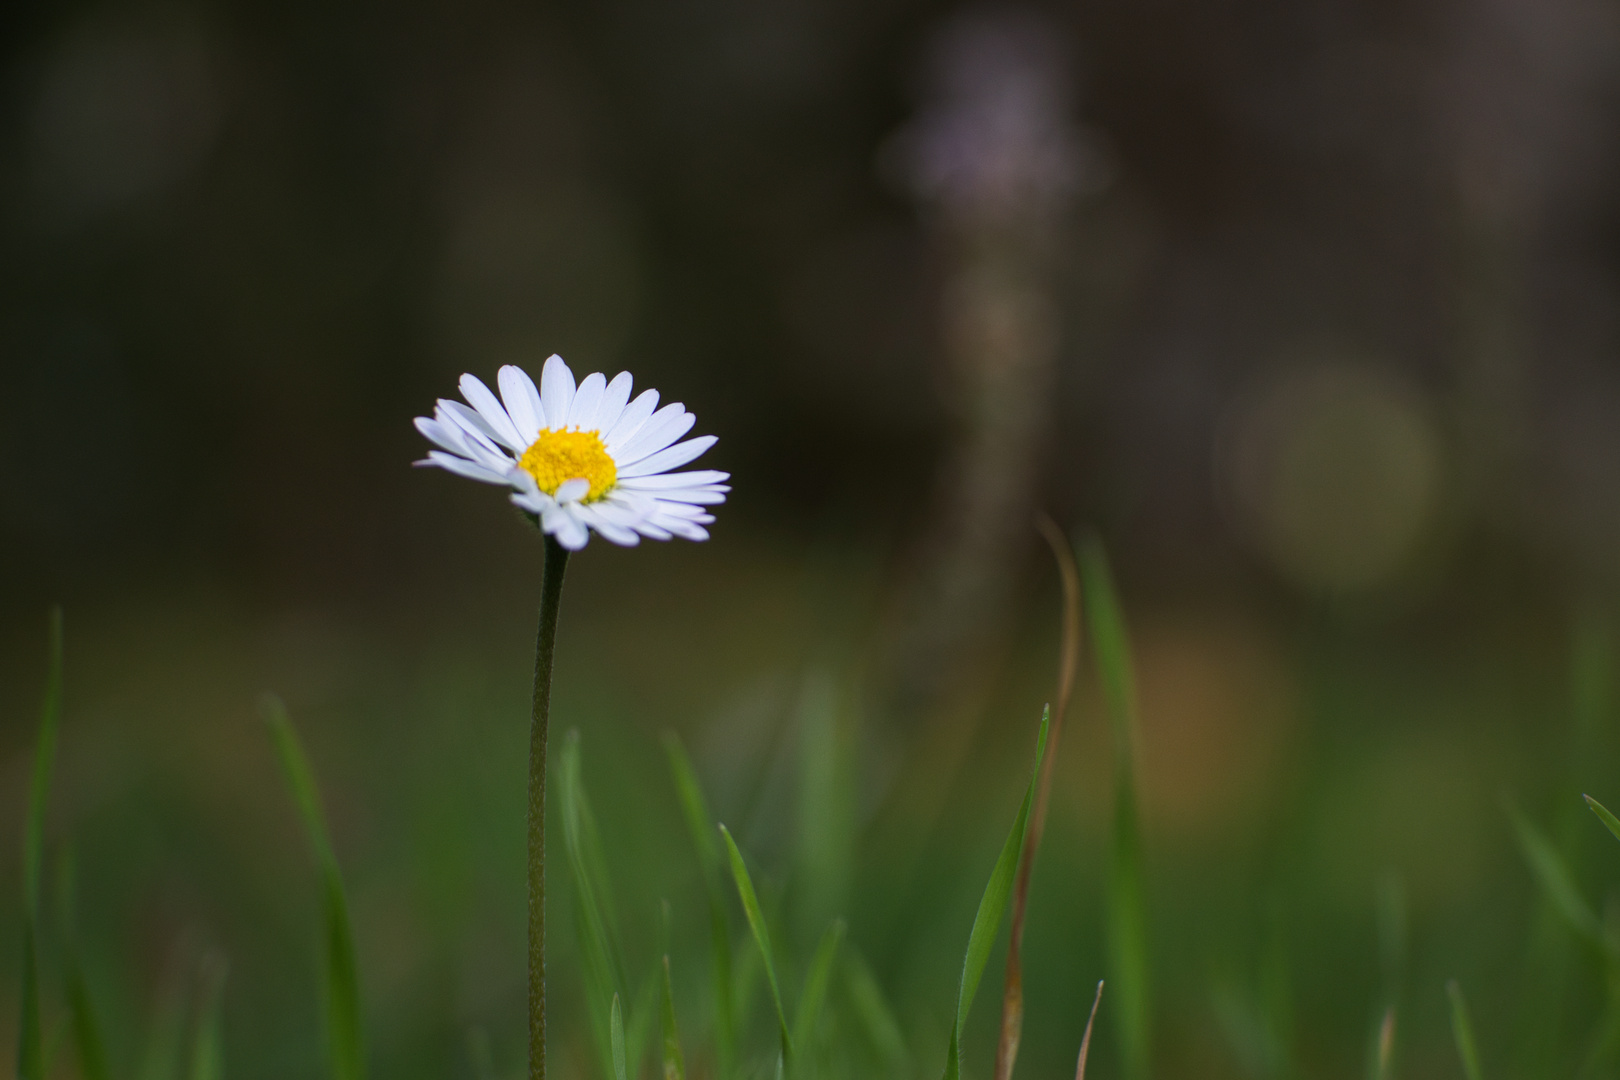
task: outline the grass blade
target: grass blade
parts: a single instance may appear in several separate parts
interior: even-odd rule
[[[1454,1038],[1466,1080],[1484,1080],[1471,1019],[1460,985],[1454,978],[1446,984],[1451,1006],[1451,1024]]]
[[[945,1080],[959,1080],[961,1065],[960,1042],[962,1032],[1003,916],[1006,911],[1026,834],[1031,806],[1041,770],[1048,735],[1049,709],[1043,712],[1037,742],[1034,768],[1013,824],[984,890],[970,933],[964,960],[956,1011],[951,1033],[945,1072]]]
[[[159,990],[158,999],[149,1016],[140,1067],[136,1074],[139,1080],[179,1080],[184,1036],[186,1004],[179,980],[173,978]]]
[[[1151,1019],[1145,901],[1142,879],[1139,815],[1136,792],[1135,742],[1138,723],[1135,681],[1126,628],[1102,542],[1093,536],[1079,547],[1079,566],[1084,604],[1095,662],[1113,730],[1115,795],[1112,852],[1109,881],[1108,940],[1124,1077],[1128,1080],[1143,1080],[1148,1075]]]
[[[901,1028],[883,990],[864,959],[852,943],[846,943],[842,951],[846,989],[853,1012],[869,1041],[882,1060],[886,1076],[911,1075],[910,1057]]]
[[[818,1022],[827,994],[835,961],[845,932],[844,920],[835,920],[822,937],[809,969],[800,998],[793,1025],[794,1042],[803,1051],[809,1044]]]
[[[38,957],[38,931],[44,823],[62,704],[63,664],[63,619],[61,607],[53,607],[48,615],[47,674],[32,766],[31,784],[24,829],[23,871],[24,891],[24,923],[19,1010],[17,1074],[20,1080],[44,1080],[45,1058],[39,996]]]
[[[767,927],[748,871],[740,851],[726,826],[721,824],[719,829],[728,850],[730,866],[748,923],[761,955],[778,1017],[780,1031],[782,1068],[793,1058],[793,1044],[782,999]]]
[[[1548,838],[1542,833],[1515,807],[1509,806],[1507,810],[1514,827],[1522,852],[1544,894],[1557,912],[1580,936],[1611,957],[1617,949],[1605,933],[1598,917],[1582,896],[1564,861]]]
[[[1369,1080],[1390,1080],[1397,1018],[1395,1005],[1391,1005],[1384,1012],[1380,1022],[1373,1034],[1373,1041],[1368,1066]]]
[[[616,992],[612,997],[610,1022],[612,1063],[615,1080],[628,1080],[626,1054],[626,1043],[620,997]]]
[[[77,945],[73,915],[75,883],[73,858],[70,850],[63,852],[59,860],[57,888],[58,920],[63,937],[62,950],[65,995],[67,1000],[69,1024],[82,1080],[108,1080],[109,1073],[104,1043],[94,1013]]]
[[[1052,721],[1047,754],[1042,767],[1027,840],[1022,853],[1012,903],[1011,925],[1005,974],[999,1040],[995,1064],[994,1080],[1011,1080],[1020,1042],[1024,1011],[1021,960],[1021,947],[1033,864],[1040,845],[1051,788],[1056,756],[1077,668],[1080,643],[1080,600],[1078,570],[1068,539],[1059,526],[1044,513],[1037,516],[1037,526],[1050,547],[1059,571],[1062,595],[1062,612],[1057,705]]]
[[[341,874],[331,843],[313,771],[283,703],[271,694],[261,700],[261,710],[270,732],[281,766],[317,860],[320,875],[323,930],[324,1003],[329,1067],[333,1080],[364,1080],[365,1056],[357,963],[352,928]]]
[[[721,856],[713,835],[714,819],[710,814],[695,772],[680,740],[674,732],[666,732],[664,742],[677,795],[696,853],[708,901],[711,927],[711,961],[719,1077],[725,1079],[732,1075],[736,1044],[736,1015],[733,1004],[733,976],[730,936],[721,884]]]
[[[664,954],[662,964],[661,1000],[660,1004],[663,1052],[662,1057],[662,1070],[663,1080],[685,1080],[684,1058],[681,1049],[679,1033],[675,1015],[669,955]]]
[[[855,813],[858,802],[851,759],[851,732],[841,713],[837,682],[828,672],[813,671],[805,679],[798,708],[799,764],[793,903],[789,911],[797,940],[807,945],[847,908],[850,884],[854,877]]]
[[[1100,979],[1084,1032],[1078,1055],[1076,1080],[1084,1080],[1091,1038],[1097,1011],[1099,1006],[1105,983]]]
[[[223,1054],[222,1013],[223,991],[227,973],[227,964],[219,955],[212,955],[205,960],[203,968],[203,987],[193,1035],[188,1080],[223,1080]]]
[[[661,994],[661,963],[656,962],[648,971],[628,1012],[631,1020],[626,1024],[626,1042],[629,1067],[632,1073],[638,1073],[651,1036],[660,1021],[659,998]]]
[[[576,891],[575,911],[591,1021],[604,1071],[609,1076],[613,1076],[611,1011],[605,1012],[601,1005],[627,992],[627,983],[603,908],[596,870],[602,870],[600,850],[593,859],[587,848],[597,834],[588,826],[589,810],[583,787],[579,731],[571,729],[566,736],[559,762],[564,844]]]
[[[469,1063],[474,1080],[497,1080],[497,1071],[494,1066],[492,1046],[488,1032],[481,1027],[475,1027],[468,1030],[467,1040],[468,1044],[467,1048]]]
[[[1599,802],[1588,795],[1582,795],[1589,808],[1596,814],[1606,827],[1616,838],[1620,840],[1620,820]]]

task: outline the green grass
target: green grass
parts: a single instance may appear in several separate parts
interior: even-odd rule
[[[323,999],[329,1069],[332,1080],[364,1080],[366,1069],[358,970],[353,933],[344,885],[331,842],[312,769],[285,708],[279,699],[268,695],[261,701],[261,712],[267,724],[281,766],[316,859],[320,880],[322,923]]]
[[[39,967],[40,891],[44,853],[44,824],[62,707],[63,683],[63,616],[59,607],[49,613],[45,689],[35,741],[24,833],[23,860],[23,925],[17,1048],[17,1075],[20,1080],[44,1080],[46,1074],[45,1043],[42,1030]]]
[[[1095,536],[1082,544],[1078,553],[1082,600],[1096,669],[1106,705],[1112,735],[1114,793],[1112,847],[1108,880],[1108,942],[1110,977],[1123,1074],[1126,1080],[1146,1080],[1151,1070],[1151,1009],[1146,900],[1143,881],[1140,813],[1138,805],[1136,752],[1138,721],[1137,693],[1129,640],[1106,553]]]
[[[972,925],[963,961],[944,1074],[946,1080],[958,1080],[962,1070],[961,1040],[971,1007],[1010,898],[1027,830],[1030,811],[1041,769],[1048,734],[1049,714],[1043,713],[1037,738],[1034,767],[1016,816],[987,882]]]
[[[1296,831],[1255,841],[1253,851],[1190,851],[1186,834],[1143,832],[1143,760],[1135,645],[1151,676],[1151,621],[1134,644],[1104,549],[1093,539],[1077,549],[1088,653],[1034,896],[1025,974],[1032,989],[1020,1076],[1092,1071],[1126,1080],[1202,1075],[1190,1062],[1212,1054],[1208,1075],[1248,1080],[1360,1074],[1390,1080],[1441,1064],[1459,1077],[1554,1075],[1600,1080],[1620,1066],[1620,917],[1614,903],[1620,821],[1594,796],[1578,801],[1566,788],[1577,780],[1606,799],[1610,644],[1599,633],[1575,634],[1566,727],[1577,764],[1554,787],[1507,771],[1505,815],[1480,795],[1476,890],[1440,895],[1421,863],[1396,851],[1344,885],[1338,848],[1317,863],[1301,858],[1334,812],[1377,819],[1375,794],[1333,808],[1345,787],[1339,759],[1301,760],[1298,798],[1267,809]],[[859,677],[783,678],[775,714],[702,734],[697,763],[673,733],[659,747],[647,734],[662,717],[620,721],[585,712],[591,755],[577,731],[564,735],[553,759],[553,873],[565,917],[550,981],[560,1023],[551,1050],[556,1072],[615,1080],[897,1078],[988,1076],[995,1030],[979,993],[1009,920],[1051,736],[1043,716],[1032,767],[1000,721],[976,733],[963,772],[937,781],[973,795],[911,835],[895,827],[909,808],[885,803],[909,745],[858,725]],[[54,617],[22,816],[17,1075],[90,1080],[209,1080],[266,1075],[262,1022],[244,1002],[266,966],[240,960],[240,924],[201,934],[168,976],[108,960],[108,916],[118,899],[78,886],[68,835],[96,886],[113,879],[98,820],[73,797],[50,797],[64,698],[60,617]],[[347,894],[310,761],[283,705],[263,702],[269,740],[255,740],[281,827],[295,814],[315,869],[320,924],[299,922],[296,903],[276,894],[250,910],[275,933],[307,936],[321,960],[319,984],[305,978],[298,991],[323,1009],[326,1072],[336,1080],[360,1080],[367,1070],[394,1075],[404,981],[386,944],[410,919],[410,888]],[[452,948],[407,960],[436,974],[444,994],[416,997],[410,1023],[452,1030],[455,1053],[431,1065],[445,1074],[511,1080],[513,1023]],[[1512,1018],[1528,996],[1512,967],[1546,945],[1502,940],[1539,903],[1571,950],[1546,1067],[1527,1071]],[[485,933],[479,947],[510,946],[496,901],[484,928],[462,908],[445,915],[446,935]],[[342,804],[363,806],[352,843],[388,826],[385,797],[360,785]],[[892,850],[871,841],[880,826],[918,846],[904,873],[885,864]],[[1330,748],[1353,760],[1389,733],[1371,732]],[[355,932],[383,946],[375,970],[360,967]],[[503,847],[468,861],[501,881]],[[40,902],[44,868],[59,871],[54,905]],[[286,896],[312,888],[294,862]],[[393,1020],[365,1026],[362,1001]],[[70,726],[63,762],[82,745]],[[230,1010],[222,948],[231,949]],[[1226,1058],[1210,1031],[1233,1041]]]

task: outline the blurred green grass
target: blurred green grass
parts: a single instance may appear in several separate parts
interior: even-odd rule
[[[1608,920],[1620,851],[1578,799],[1583,791],[1614,806],[1612,644],[1598,616],[1450,642],[1323,618],[1303,625],[1237,604],[1138,597],[1124,584],[1141,688],[1142,881],[1151,936],[1153,1076],[1357,1076],[1387,1000],[1399,1002],[1392,1075],[1460,1075],[1448,980],[1465,986],[1484,1075],[1569,1074],[1586,1061],[1606,1006],[1605,963],[1546,908],[1499,801],[1505,792],[1543,834],[1599,921]],[[71,839],[78,878],[73,940],[116,1077],[160,1056],[176,993],[193,1016],[204,956],[228,957],[220,1044],[228,1077],[322,1075],[320,909],[306,843],[253,702],[267,686],[283,694],[299,718],[349,889],[373,1072],[397,1077],[482,1075],[468,1045],[484,1039],[495,1077],[517,1075],[523,1046],[523,776],[528,635],[537,564],[495,604],[483,599],[412,625],[361,612],[245,610],[214,594],[180,594],[70,612],[66,705],[45,841],[53,856]],[[966,930],[1028,773],[1029,722],[1052,691],[1056,659],[1055,583],[1034,580],[987,710],[958,729],[896,731],[862,710],[855,657],[872,631],[863,596],[826,569],[849,560],[764,546],[643,566],[630,559],[582,559],[564,614],[555,717],[581,732],[578,772],[590,793],[627,959],[625,1022],[633,1028],[644,968],[659,975],[666,951],[689,1076],[712,1074],[714,915],[660,735],[680,731],[715,818],[732,826],[770,923],[789,1011],[807,979],[831,916],[844,917],[853,972],[868,970],[905,1043],[884,1047],[884,1019],[829,1030],[873,1076],[942,1071]],[[1068,730],[1028,915],[1021,1075],[1068,1074],[1106,953],[1113,765],[1102,693],[1088,663]],[[6,632],[4,796],[21,815],[43,668],[37,618]],[[563,1075],[596,1075],[599,1063],[575,935],[559,932],[552,944],[553,1066]],[[778,1025],[733,893],[726,895],[737,981],[753,988],[736,1002],[740,1063],[752,1068]],[[44,909],[46,1031],[63,1019],[62,916]],[[997,1010],[981,999],[964,1028],[964,1075],[989,1075]],[[1379,888],[1398,880],[1407,942],[1396,969],[1380,957]],[[1122,1076],[1116,1019],[1099,1022],[1088,1074]],[[577,899],[554,860],[554,927],[575,926]],[[6,831],[2,887],[20,897],[18,828]],[[0,1025],[16,1023],[15,978],[0,981]],[[1,935],[0,964],[19,970],[18,937]],[[828,990],[839,1002],[860,997],[857,973]],[[848,824],[825,818],[829,797],[852,808]],[[642,1044],[658,1047],[660,1019],[649,1013]],[[1538,1017],[1556,1002],[1553,1034]],[[849,858],[844,881],[825,868]]]

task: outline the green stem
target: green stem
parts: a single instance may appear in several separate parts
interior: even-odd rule
[[[529,1080],[544,1080],[546,1072],[545,899],[545,829],[548,725],[554,650],[563,579],[569,552],[554,537],[547,535],[540,611],[536,645],[529,756],[528,807],[528,882]]]

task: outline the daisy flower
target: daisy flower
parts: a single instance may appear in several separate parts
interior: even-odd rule
[[[517,366],[503,366],[498,373],[499,398],[477,377],[464,373],[458,385],[468,404],[440,398],[433,417],[417,417],[415,427],[440,448],[415,464],[439,467],[461,476],[514,489],[510,501],[534,517],[544,532],[572,551],[584,548],[592,530],[618,545],[636,545],[640,538],[706,540],[713,517],[703,508],[724,502],[730,474],[711,470],[671,472],[697,458],[718,440],[712,434],[677,443],[696,421],[680,402],[658,407],[659,393],[650,389],[631,399],[632,376],[624,371],[610,381],[597,372],[577,383],[562,357],[553,354],[544,365],[538,391],[531,377]]]

